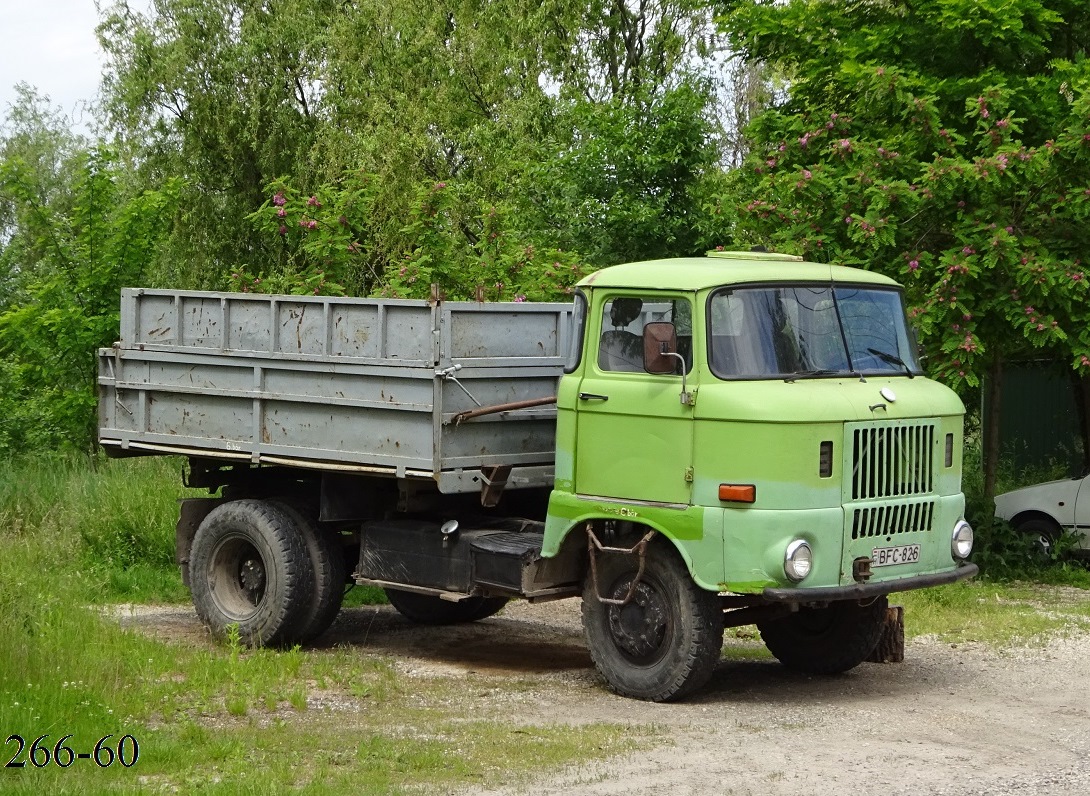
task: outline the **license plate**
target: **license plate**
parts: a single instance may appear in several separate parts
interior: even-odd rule
[[[916,563],[920,560],[921,548],[919,544],[911,544],[902,546],[882,548],[873,548],[872,553],[872,567],[880,567]]]

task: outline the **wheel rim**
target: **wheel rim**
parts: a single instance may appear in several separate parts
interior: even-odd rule
[[[610,636],[617,650],[629,661],[638,665],[650,665],[659,661],[670,647],[668,640],[675,620],[672,603],[668,600],[661,586],[648,580],[646,576],[637,586],[631,600],[623,606],[609,605],[608,620]],[[627,575],[616,582],[609,595],[610,599],[623,600],[630,590],[632,578]]]
[[[266,563],[260,552],[247,538],[231,537],[223,540],[216,548],[211,558],[211,595],[217,607],[232,621],[244,621],[255,615],[264,600],[267,586],[267,570]]]
[[[1036,535],[1035,544],[1037,555],[1041,558],[1047,560],[1052,558],[1054,541],[1053,537],[1049,534],[1045,532],[1040,532]]]

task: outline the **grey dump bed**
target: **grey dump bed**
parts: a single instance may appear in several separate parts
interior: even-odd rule
[[[482,469],[511,467],[507,487],[552,486],[556,407],[546,404],[458,419],[467,411],[555,396],[569,344],[572,304],[438,302],[125,289],[121,301],[121,340],[112,348],[99,350],[99,441],[116,455],[158,452],[436,480],[443,492],[480,491]]]

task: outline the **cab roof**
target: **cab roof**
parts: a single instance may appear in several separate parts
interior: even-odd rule
[[[726,252],[714,251],[703,257],[677,258],[628,263],[604,268],[582,279],[578,286],[595,288],[602,287],[665,289],[694,291],[735,284],[748,284],[766,282],[838,282],[872,284],[880,286],[897,286],[898,282],[883,275],[855,268],[810,262],[790,255],[762,252]]]

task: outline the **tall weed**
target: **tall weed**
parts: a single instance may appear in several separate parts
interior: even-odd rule
[[[174,562],[174,527],[177,516],[177,500],[184,495],[177,460],[167,458],[114,460],[59,454],[15,459],[0,467],[0,525],[6,545],[20,539],[34,542],[44,550],[64,551],[63,569],[78,571],[87,590],[85,599],[93,601],[141,600],[146,601],[186,599]]]

